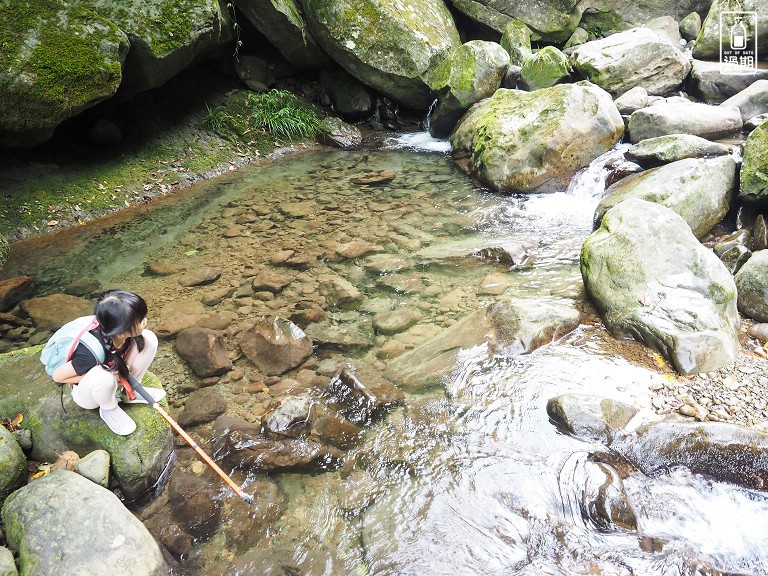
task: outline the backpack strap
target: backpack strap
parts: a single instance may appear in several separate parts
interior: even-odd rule
[[[97,360],[102,361],[105,357],[103,348],[96,337],[89,333],[92,330],[98,327],[99,323],[95,316],[90,323],[86,326],[74,340],[67,356],[67,361],[70,361],[78,344],[82,340],[83,344],[91,351]]]

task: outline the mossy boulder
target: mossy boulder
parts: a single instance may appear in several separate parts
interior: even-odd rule
[[[468,42],[454,50],[436,69],[431,81],[431,88],[438,93],[438,103],[431,116],[430,133],[436,137],[446,137],[466,110],[475,103],[492,95],[499,87],[509,64],[509,55],[498,43],[477,40]]]
[[[650,29],[641,27],[612,35],[606,38],[585,43],[575,48],[571,56],[571,62],[575,70],[592,82],[615,95],[619,95],[637,86],[642,86],[650,95],[664,95],[678,88],[686,78],[691,68],[689,61],[676,46]]]
[[[102,449],[110,453],[113,479],[128,499],[135,499],[155,483],[164,469],[173,451],[172,434],[169,425],[147,404],[135,404],[124,406],[125,410],[137,424],[137,430],[129,436],[119,436],[111,432],[95,410],[85,410],[75,404],[66,385],[60,397],[61,390],[45,373],[39,359],[41,346],[0,355],[0,417],[12,417],[21,412],[25,413],[22,426],[31,431],[33,447],[29,455],[32,459],[43,462],[54,462],[60,454],[67,450],[72,450],[83,456],[95,450]],[[158,378],[149,372],[143,382],[145,386],[161,387]]]
[[[92,3],[57,0],[44,0],[34,3],[20,2],[2,3],[0,23],[0,144],[12,147],[31,147],[47,141],[61,122],[115,94],[122,79],[122,66],[128,51],[128,39],[113,21],[95,9]]]
[[[9,495],[23,484],[26,476],[26,458],[14,435],[4,427],[0,425],[0,506]]]
[[[532,92],[498,89],[493,96],[473,106],[462,119],[451,136],[454,160],[460,167],[483,183],[501,191],[510,192],[541,192],[563,190],[576,172],[601,154],[612,148],[624,132],[624,123],[609,94],[588,81],[574,84],[564,84]]]
[[[526,90],[536,90],[553,86],[569,79],[570,73],[570,68],[567,56],[553,46],[547,46],[526,59],[522,67],[520,81],[521,87]]]
[[[685,159],[623,178],[610,187],[596,208],[595,217],[595,227],[598,227],[604,214],[613,207],[629,198],[638,198],[666,206],[682,217],[690,227],[696,237],[701,238],[727,215],[735,191],[737,168],[736,162],[732,156],[723,156],[718,158],[708,159]]]
[[[278,50],[292,66],[300,70],[314,70],[331,65],[331,61],[320,47],[310,32],[302,15],[297,0],[235,0],[234,4],[245,16]]]
[[[531,31],[524,22],[516,18],[513,18],[505,25],[501,39],[499,43],[508,53],[510,57],[510,64],[521,67],[527,58],[532,55],[531,44]]]
[[[642,25],[653,19],[666,16],[670,16],[679,21],[692,12],[706,14],[713,0],[650,0],[640,3],[633,0],[589,0],[580,5],[585,10],[581,25],[595,36],[606,36],[612,32],[619,31]]]
[[[757,52],[758,56],[768,53],[768,0],[715,0],[712,4],[703,23],[694,45],[693,56],[698,59],[719,61],[720,57],[721,35],[723,44],[727,45],[730,41],[730,29],[736,22],[736,12],[757,12],[757,33],[758,43]],[[754,31],[749,27],[747,31],[747,45],[754,45]]]
[[[426,109],[430,102],[429,79],[434,69],[460,42],[459,35],[449,11],[440,0],[417,0],[404,4],[395,0],[302,0],[306,19],[316,40],[334,60],[359,80],[399,103],[415,109]]]
[[[217,49],[233,39],[234,33],[223,3],[216,0],[125,0],[118,2],[110,0],[93,0],[89,5],[102,16],[119,27],[130,39],[130,49],[124,64],[121,92],[124,96],[160,86],[172,77],[194,63],[212,55]]]
[[[570,36],[578,24],[582,15],[583,8],[578,0],[533,1],[517,0],[450,0],[454,7],[472,19],[502,33],[511,18],[516,18],[525,23],[532,30],[532,40],[556,43],[564,43]]]
[[[736,274],[735,280],[738,291],[738,308],[745,315],[759,322],[768,322],[768,250],[761,250],[754,253]]]
[[[632,337],[660,351],[681,374],[691,374],[716,370],[732,363],[739,353],[739,318],[736,306],[736,287],[732,276],[715,254],[700,244],[684,220],[669,208],[632,197],[620,203],[603,216],[600,228],[586,239],[581,252],[581,273],[587,292],[610,330],[617,335]]]
[[[168,574],[168,567],[154,538],[139,520],[127,510],[120,500],[110,491],[73,472],[60,470],[32,482],[9,497],[2,509],[3,528],[10,547],[18,551],[21,575],[40,576],[51,574],[111,574],[125,576],[164,576]]]
[[[743,160],[740,176],[740,184],[739,195],[745,201],[762,205],[768,205],[768,124],[763,123],[751,132],[744,145]]]

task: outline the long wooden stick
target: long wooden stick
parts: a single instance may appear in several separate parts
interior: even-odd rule
[[[242,500],[249,504],[253,504],[253,497],[247,494],[204,452],[188,433],[186,433],[176,421],[162,408],[133,376],[129,376],[131,387],[143,397],[171,426],[197,453],[230,487]]]

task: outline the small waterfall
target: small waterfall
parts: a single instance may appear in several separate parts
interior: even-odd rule
[[[425,118],[421,124],[423,129],[428,132],[430,131],[431,121],[431,116],[438,103],[438,99],[437,98],[432,101],[429,107]]]
[[[628,144],[619,144],[609,151],[599,156],[573,177],[566,191],[567,195],[585,199],[599,199],[604,194],[606,179],[610,173],[612,167],[624,160],[624,152],[631,146]]]

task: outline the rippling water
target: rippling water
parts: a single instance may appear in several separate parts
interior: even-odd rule
[[[545,408],[548,398],[568,392],[583,392],[630,402],[642,408],[639,418],[652,418],[649,387],[664,380],[641,345],[612,341],[598,322],[588,320],[571,335],[525,356],[489,358],[484,346],[466,349],[442,388],[408,396],[407,403],[372,425],[337,470],[316,474],[235,475],[248,489],[259,489],[261,480],[273,481],[289,502],[280,517],[267,524],[246,512],[222,490],[229,511],[220,529],[200,540],[182,564],[193,575],[233,574],[476,575],[679,575],[768,572],[768,501],[764,494],[722,484],[676,469],[649,477],[633,471],[622,481],[638,530],[607,523],[593,508],[598,494],[608,486],[605,447],[561,434],[549,421]],[[520,196],[496,195],[474,185],[450,163],[447,143],[420,134],[389,141],[383,149],[363,152],[313,151],[259,166],[247,167],[177,195],[87,226],[15,245],[5,276],[31,273],[43,294],[58,291],[80,276],[96,276],[105,286],[117,283],[143,293],[155,310],[172,301],[199,295],[167,279],[142,276],[144,261],[163,258],[194,266],[222,265],[223,281],[236,286],[275,251],[288,247],[319,256],[319,263],[273,302],[242,300],[221,305],[240,322],[264,312],[283,313],[297,300],[311,298],[321,273],[335,272],[351,280],[366,297],[360,310],[330,312],[336,324],[369,332],[371,311],[408,305],[423,311],[423,321],[403,337],[410,347],[497,298],[553,295],[575,299],[588,311],[577,262],[582,242],[591,231],[593,211],[603,189],[604,163],[617,154],[613,151],[584,171],[563,194]],[[360,261],[328,259],[322,248],[326,242],[347,242],[359,238],[379,244],[386,254],[406,260],[403,271],[378,269]],[[183,398],[183,382],[191,377],[166,341],[153,367],[174,397]],[[503,246],[523,261],[516,266],[466,255],[466,247]],[[393,170],[398,174],[392,183],[378,187],[355,187],[348,179],[364,170]],[[479,283],[490,272],[508,274],[509,288],[500,297],[478,294]],[[234,404],[232,386],[220,385],[232,412],[243,417],[255,403]],[[311,218],[290,216],[285,203],[314,202]],[[351,354],[382,369],[385,365],[371,353]],[[392,290],[393,281],[415,281],[414,288]],[[257,221],[243,224],[245,214],[257,214]],[[318,351],[320,358],[337,357],[336,353]]]

